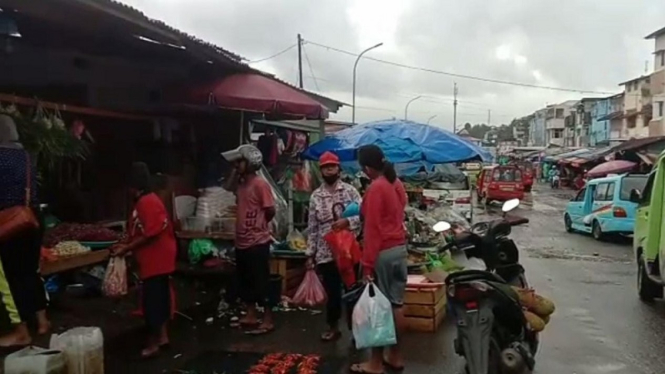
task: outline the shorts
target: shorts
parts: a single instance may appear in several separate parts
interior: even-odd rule
[[[380,252],[375,264],[375,283],[381,292],[386,296],[393,306],[402,306],[407,282],[408,271],[407,270],[407,252],[406,245],[401,245]]]
[[[147,278],[142,281],[142,302],[145,322],[148,329],[151,334],[159,334],[162,327],[171,317],[171,294],[170,275],[160,275]]]
[[[236,271],[238,279],[238,292],[242,301],[248,304],[258,304],[261,306],[269,306],[270,274],[270,243],[264,244],[242,249],[236,249]]]

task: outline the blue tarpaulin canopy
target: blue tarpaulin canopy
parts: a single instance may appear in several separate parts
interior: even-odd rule
[[[405,120],[384,120],[359,125],[334,133],[315,143],[303,152],[303,158],[317,160],[325,151],[332,151],[339,157],[342,162],[356,160],[356,152],[358,148],[365,145],[374,144],[380,147],[389,161],[396,164],[421,165],[427,166],[437,164],[461,162],[471,160],[491,161],[492,157],[488,151],[446,130],[436,127]]]

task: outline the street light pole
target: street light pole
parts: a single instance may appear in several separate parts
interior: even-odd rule
[[[429,117],[427,121],[427,124],[430,124],[430,121],[436,117],[438,116],[436,115],[432,115],[434,116]]]
[[[407,120],[408,118],[408,108],[411,103],[421,98],[422,96],[420,95],[416,97],[407,102],[406,107],[405,105],[405,110],[404,119]]]
[[[356,89],[356,72],[358,63],[360,59],[363,55],[371,50],[379,47],[383,45],[383,43],[379,43],[375,45],[366,49],[360,53],[355,61],[353,71],[353,77],[352,100],[352,124],[355,124],[355,113],[356,107],[355,103]]]

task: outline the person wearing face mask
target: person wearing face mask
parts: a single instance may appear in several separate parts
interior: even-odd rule
[[[339,158],[331,152],[325,152],[320,158],[320,168],[324,183],[314,191],[310,198],[308,222],[308,244],[306,253],[309,258],[308,263],[310,267],[315,265],[322,278],[324,287],[327,294],[326,317],[329,330],[322,334],[321,339],[327,342],[336,340],[341,336],[339,324],[342,314],[342,291],[343,285],[341,277],[330,248],[323,237],[332,230],[339,230],[346,229],[357,230],[360,226],[360,217],[340,218],[345,207],[354,202],[360,204],[361,200],[359,192],[352,186],[340,180],[341,171]]]

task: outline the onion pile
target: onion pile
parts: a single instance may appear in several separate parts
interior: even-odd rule
[[[120,240],[120,234],[102,226],[93,224],[62,223],[46,233],[44,239],[44,246],[49,247],[53,247],[59,243],[65,241],[94,242],[114,242]]]

